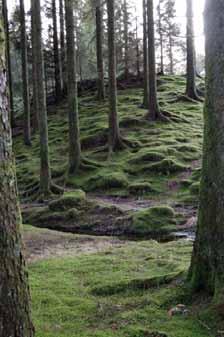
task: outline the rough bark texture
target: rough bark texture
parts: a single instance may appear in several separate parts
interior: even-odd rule
[[[46,102],[45,79],[44,72],[43,52],[42,43],[42,29],[40,9],[40,0],[32,0],[32,6],[33,14],[35,18],[34,23],[34,38],[35,42],[34,45],[35,49],[34,50],[36,66],[36,75],[37,91],[38,95],[37,99],[38,103],[38,118],[39,122],[40,142],[40,191],[44,196],[48,195],[50,191],[51,181],[51,174],[49,160],[48,135],[47,111]]]
[[[101,0],[96,0],[96,41],[97,59],[97,63],[98,79],[97,83],[98,91],[98,99],[102,101],[105,97],[104,75],[104,71],[103,52],[103,33],[102,14],[102,10],[101,6],[102,6]]]
[[[66,25],[67,47],[67,65],[69,70],[68,73],[68,105],[69,127],[69,174],[75,174],[80,166],[81,158],[80,134],[79,127],[78,104],[77,92],[76,69],[76,61],[74,29],[73,0],[65,0],[65,11]]]
[[[154,16],[153,0],[147,0],[147,4],[148,24],[148,57],[149,79],[148,78],[149,85],[149,107],[148,116],[151,120],[155,120],[159,118],[160,114],[159,109],[157,98],[157,93],[156,72],[155,50],[155,49]]]
[[[67,84],[66,64],[66,53],[65,38],[64,29],[65,31],[64,14],[64,0],[59,0],[59,7],[60,25],[60,42],[61,52],[60,54],[61,58],[61,62],[62,80],[62,92],[64,93],[66,92]]]
[[[116,71],[116,67],[115,44],[115,30],[114,7],[114,0],[107,0],[108,22],[108,39],[109,73],[109,147],[110,151],[114,151],[120,147],[120,135],[118,118],[117,105],[117,90]]]
[[[60,61],[59,50],[58,36],[57,23],[57,15],[56,4],[56,0],[52,0],[52,8],[53,28],[53,41],[54,59],[55,79],[55,90],[56,100],[59,101],[62,95],[62,77]]]
[[[34,336],[34,332],[30,312],[30,299],[28,285],[27,274],[22,253],[22,242],[20,232],[20,221],[21,221],[17,198],[15,170],[12,153],[12,143],[9,118],[9,111],[8,92],[6,75],[5,52],[5,43],[3,29],[3,23],[2,4],[0,1],[0,33],[0,98],[1,102],[0,111],[0,200],[0,286],[0,336],[5,337],[30,337]]]
[[[143,0],[143,65],[144,75],[143,73],[144,79],[144,92],[143,107],[147,109],[148,108],[149,92],[148,73],[148,57],[147,32],[147,13],[146,0]]]
[[[204,290],[214,295],[216,301],[224,303],[224,197],[224,157],[223,153],[224,135],[224,120],[223,116],[224,106],[224,46],[223,42],[224,30],[224,2],[221,0],[206,0],[205,19],[206,47],[206,99],[204,113],[205,122],[204,133],[203,163],[200,196],[200,203],[197,233],[189,276],[194,290]]]
[[[31,145],[31,139],[30,118],[30,109],[29,88],[29,82],[28,67],[27,46],[26,25],[25,15],[24,4],[24,0],[20,0],[20,14],[21,36],[21,49],[22,69],[22,73],[23,91],[23,95],[24,117],[24,143],[27,145]]]
[[[14,103],[12,89],[12,77],[11,64],[10,45],[9,26],[8,19],[8,15],[7,0],[2,0],[3,13],[4,19],[4,26],[6,37],[6,52],[7,76],[9,92],[9,97],[10,115],[11,125],[12,127],[15,126],[14,106]]]
[[[187,0],[186,5],[187,3],[187,14],[186,12],[187,20],[187,78],[186,95],[191,98],[193,99],[197,99],[198,98],[196,86],[196,72],[195,57],[194,36],[193,15],[193,11],[192,0]]]

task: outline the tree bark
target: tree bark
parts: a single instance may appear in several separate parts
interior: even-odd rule
[[[143,65],[144,75],[143,73],[144,79],[144,90],[143,107],[147,109],[148,109],[149,105],[148,102],[149,98],[149,94],[148,71],[148,46],[147,41],[148,43],[147,36],[147,9],[146,0],[143,0]]]
[[[125,65],[125,69],[124,73],[125,75],[125,79],[127,80],[129,76],[129,42],[128,33],[129,35],[128,28],[128,15],[127,0],[124,0],[124,35],[124,40],[125,46],[124,44],[125,51],[124,60]]]
[[[101,0],[96,0],[96,40],[97,60],[98,79],[97,83],[98,91],[98,99],[101,100],[105,99],[105,95],[104,76],[104,72],[103,51],[103,33],[102,14],[102,10],[101,6],[102,6]]]
[[[117,88],[116,71],[115,36],[115,29],[114,6],[114,0],[107,0],[108,22],[108,51],[109,61],[108,59],[109,67],[109,148],[110,152],[119,149],[121,145],[120,132],[119,127],[117,107]]]
[[[36,66],[36,74],[37,92],[38,96],[37,98],[38,104],[37,108],[38,108],[39,131],[40,133],[40,190],[41,194],[45,196],[49,195],[50,191],[51,183],[51,173],[49,159],[48,136],[48,127],[47,116],[46,97],[45,85],[44,64],[43,58],[42,35],[42,29],[40,7],[40,0],[32,0],[32,6],[33,14],[35,18],[34,23],[34,36],[33,40],[35,40],[34,47],[35,47],[34,51]]]
[[[200,202],[196,240],[194,245],[194,249],[189,276],[194,291],[203,290],[210,294],[214,295],[216,302],[224,303],[224,248],[223,244],[224,240],[224,158],[223,153],[224,135],[223,131],[224,127],[223,111],[224,103],[224,70],[223,66],[224,58],[224,46],[223,42],[224,30],[224,5],[223,1],[217,0],[206,0],[205,17],[206,53],[206,97],[204,113],[204,140],[203,155],[202,176],[200,192]]]
[[[187,34],[187,76],[186,95],[189,97],[193,99],[198,99],[197,91],[196,86],[196,72],[195,57],[194,36],[193,12],[192,0],[187,0],[186,4],[187,6],[187,14],[186,12],[187,20],[187,28],[186,26]]]
[[[52,0],[52,8],[53,28],[53,41],[54,59],[55,79],[55,89],[56,101],[60,101],[62,94],[62,77],[60,61],[59,50],[58,36],[57,23],[57,15],[56,4],[56,0]]]
[[[161,19],[161,0],[159,0],[158,9],[158,21],[159,37],[160,53],[160,74],[163,75],[164,75],[164,61],[163,44],[163,35]]]
[[[24,117],[24,144],[30,146],[31,144],[31,139],[30,118],[30,108],[29,87],[29,80],[28,67],[27,46],[26,24],[25,15],[24,4],[24,0],[20,0],[20,14],[21,36],[21,49],[22,69],[22,73],[23,91],[23,95]]]
[[[157,86],[156,71],[155,50],[155,46],[154,19],[154,15],[153,0],[147,0],[147,4],[148,24],[148,57],[149,79],[148,78],[149,85],[149,105],[148,118],[154,121],[160,117],[160,113],[159,108],[157,96]]]
[[[63,94],[65,94],[67,86],[67,82],[66,65],[66,53],[65,36],[64,31],[65,27],[64,18],[64,0],[59,0],[59,4],[60,28],[60,36],[61,58],[61,62],[62,80],[62,90]]]
[[[4,26],[6,37],[6,52],[7,76],[9,92],[9,98],[10,112],[10,116],[11,126],[14,127],[15,125],[15,119],[14,106],[14,102],[12,88],[13,84],[12,77],[11,63],[10,46],[9,24],[8,19],[8,13],[7,0],[2,0],[3,11],[4,21]]]
[[[67,37],[67,65],[69,70],[68,73],[68,105],[69,127],[69,174],[75,174],[79,168],[81,161],[81,155],[80,136],[79,125],[78,106],[77,89],[76,70],[77,72],[76,65],[75,40],[74,31],[75,27],[74,25],[73,4],[73,0],[65,0],[66,35]]]
[[[0,94],[1,98],[0,121],[0,211],[0,258],[1,262],[0,267],[0,336],[5,337],[34,337],[34,329],[31,321],[30,304],[30,299],[27,275],[22,250],[22,242],[20,232],[20,224],[21,220],[18,203],[17,196],[15,172],[15,166],[12,153],[12,143],[9,116],[9,110],[8,93],[5,56],[5,41],[3,24],[3,12],[2,3],[0,3],[1,18],[0,21],[1,34],[0,63]]]

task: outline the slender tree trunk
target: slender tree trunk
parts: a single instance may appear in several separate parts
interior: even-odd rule
[[[63,94],[65,94],[67,86],[67,82],[66,65],[66,53],[65,38],[64,29],[65,31],[64,14],[64,0],[59,0],[60,26],[60,37],[61,57],[61,61],[62,79],[62,90]]]
[[[148,116],[151,120],[155,120],[159,118],[160,117],[160,113],[159,108],[157,97],[157,84],[156,73],[155,52],[154,21],[154,15],[153,0],[147,0],[147,4],[148,24],[148,56],[149,78],[149,107]]]
[[[74,23],[73,6],[73,0],[65,0],[65,11],[66,25],[67,47],[67,65],[69,70],[68,73],[68,100],[69,122],[69,174],[75,174],[79,168],[81,160],[80,132],[79,129],[78,103],[77,93],[76,68],[76,62],[75,43],[74,45],[75,38],[74,31],[75,27]]]
[[[140,71],[140,52],[139,47],[138,32],[138,19],[136,15],[136,67],[137,77],[139,80],[141,76]]]
[[[125,79],[127,80],[129,76],[129,42],[128,33],[129,35],[128,28],[128,15],[127,0],[124,0],[124,34],[125,52],[124,58],[125,64],[125,70],[124,75],[125,73]]]
[[[109,67],[109,148],[110,152],[116,150],[120,148],[121,144],[119,125],[117,107],[117,88],[116,73],[115,38],[115,29],[114,6],[114,0],[107,0],[108,22],[108,51],[109,61],[108,59]]]
[[[147,9],[146,0],[143,0],[143,67],[144,75],[143,73],[144,79],[144,92],[143,107],[147,109],[149,106],[148,102],[149,98],[149,86],[148,79],[149,81],[148,68],[148,56],[147,29]]]
[[[160,0],[158,6],[158,15],[159,35],[160,54],[160,74],[163,75],[164,75],[164,63],[163,46],[163,36],[161,20],[161,4]]]
[[[187,7],[187,14],[186,12],[187,18],[187,78],[186,95],[191,98],[194,99],[198,99],[197,91],[196,86],[196,72],[195,57],[194,36],[193,14],[193,11],[192,0],[188,0],[186,1]]]
[[[21,54],[22,64],[22,74],[23,90],[23,94],[24,116],[24,144],[30,146],[31,144],[31,139],[30,118],[30,108],[29,87],[29,80],[28,67],[27,46],[26,25],[25,15],[24,4],[24,0],[20,0],[20,14],[21,36],[21,48],[22,56]]]
[[[6,40],[4,39],[3,26],[4,24],[2,3],[0,3],[1,18],[0,21],[1,28],[0,69],[0,96],[1,101],[0,118],[0,211],[0,297],[0,336],[5,337],[34,337],[34,329],[31,321],[30,304],[30,299],[27,275],[22,250],[22,242],[20,232],[20,223],[21,219],[20,214],[17,197],[15,170],[15,166],[13,157],[11,144],[12,144],[9,116],[8,87],[7,86],[5,56],[5,46]]]
[[[174,70],[173,57],[173,42],[171,34],[171,30],[170,28],[169,39],[169,52],[170,68],[170,74],[172,75],[174,74]]]
[[[4,21],[4,26],[6,37],[6,51],[7,73],[7,77],[9,92],[9,96],[10,114],[11,126],[14,127],[15,125],[14,103],[12,87],[13,85],[12,75],[11,64],[10,45],[9,23],[8,20],[8,13],[7,0],[2,0],[3,11]]]
[[[104,75],[103,51],[103,33],[102,14],[102,10],[101,6],[102,6],[101,0],[97,0],[96,3],[96,40],[97,60],[98,79],[97,83],[98,89],[98,99],[102,101],[105,97]]]
[[[224,46],[223,42],[224,30],[224,3],[219,0],[206,0],[205,15],[206,57],[206,97],[204,113],[204,142],[203,155],[202,176],[200,194],[200,203],[198,221],[197,233],[189,276],[194,290],[198,291],[203,290],[210,294],[214,295],[216,302],[224,303],[224,248],[223,244],[224,240],[224,177],[223,173],[224,167],[224,160],[223,151],[224,135],[223,131],[224,127],[223,111],[224,91],[224,70],[223,66],[224,54]]]
[[[40,7],[40,0],[32,0],[32,7],[34,18],[34,37],[35,43],[34,45],[35,49],[34,51],[36,64],[37,88],[38,98],[37,96],[38,106],[38,118],[39,122],[40,142],[40,191],[45,197],[50,193],[51,181],[51,173],[49,159],[48,136],[48,127],[47,116],[46,97],[45,85],[44,64],[43,58],[42,35],[42,29]]]
[[[35,53],[36,49],[35,42],[36,44],[35,35],[35,15],[33,6],[33,2],[31,0],[31,33],[32,53],[32,106],[33,128],[35,132],[38,128],[39,123],[38,118],[38,110],[39,112],[38,105],[38,97],[37,78],[37,64],[36,55]]]
[[[58,36],[57,23],[57,15],[56,4],[56,0],[52,0],[52,8],[53,28],[53,41],[54,57],[55,77],[55,88],[56,100],[59,101],[60,101],[62,94],[62,77],[60,61],[59,50]]]

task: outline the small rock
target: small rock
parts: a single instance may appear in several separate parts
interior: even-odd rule
[[[172,308],[168,311],[168,314],[170,317],[178,315],[186,315],[190,312],[189,311],[186,306],[182,304],[178,304],[178,305]]]

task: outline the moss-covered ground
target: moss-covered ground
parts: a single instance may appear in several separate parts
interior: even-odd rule
[[[23,206],[23,215],[26,222],[42,228],[25,227],[24,233],[28,254],[33,307],[33,315],[37,337],[193,337],[222,336],[218,330],[223,330],[222,308],[211,308],[208,299],[201,294],[195,298],[190,295],[185,282],[192,250],[192,241],[182,240],[159,243],[152,240],[156,233],[164,235],[194,224],[198,199],[202,145],[202,103],[187,100],[182,97],[185,89],[185,77],[165,77],[159,79],[159,97],[161,109],[170,113],[170,123],[153,123],[145,119],[146,111],[141,108],[142,98],[142,89],[130,89],[119,91],[118,101],[121,133],[133,146],[113,154],[109,159],[107,148],[107,103],[96,102],[94,95],[80,97],[80,115],[81,137],[83,158],[88,159],[76,176],[68,177],[67,172],[68,148],[68,125],[65,101],[58,105],[49,107],[49,140],[53,181],[66,188],[65,194],[41,205],[37,201],[39,166],[39,157],[38,134],[33,136],[32,147],[24,147],[22,136],[14,137],[19,191]],[[179,304],[185,305],[186,312],[175,315],[168,314]],[[76,233],[72,234],[50,231],[42,227]],[[97,234],[101,237],[79,235],[77,233]],[[130,236],[142,239],[129,241]]]
[[[29,253],[34,252],[34,258],[30,260],[29,267],[33,307],[33,315],[37,337],[156,337],[199,337],[216,336],[214,325],[215,321],[208,321],[207,302],[189,296],[183,282],[189,265],[192,248],[192,243],[185,240],[161,244],[151,240],[139,242],[127,242],[101,248],[98,253],[83,251],[70,256],[56,254],[58,247],[57,239],[65,234],[50,231],[35,229],[29,226],[25,230],[24,236],[27,240],[28,235],[40,243],[42,234],[49,241],[51,235],[55,243],[55,252],[46,257],[40,256],[40,260],[35,258],[35,247],[28,246]],[[187,310],[186,314],[169,315],[169,311],[179,304],[184,304]],[[66,234],[64,240],[74,240],[77,244],[82,242],[85,238]]]
[[[148,200],[144,207],[133,206],[134,211],[153,206],[168,206],[173,208],[180,222],[172,221],[162,226],[171,229],[174,222],[179,226],[195,215],[199,188],[200,164],[202,145],[202,103],[180,99],[185,89],[185,77],[170,77],[166,76],[159,79],[159,98],[161,109],[170,113],[170,123],[159,122],[153,123],[145,119],[147,111],[141,108],[142,98],[142,89],[133,89],[119,90],[118,103],[121,133],[133,146],[127,148],[108,157],[108,151],[106,147],[108,130],[107,102],[99,103],[94,95],[80,97],[80,116],[81,138],[83,158],[88,159],[88,164],[84,161],[80,171],[74,176],[67,176],[68,148],[68,125],[66,107],[66,101],[56,106],[49,106],[49,139],[52,174],[54,182],[70,190],[78,189],[86,192],[88,197],[101,197],[103,203],[107,197],[111,206],[118,206],[117,200],[133,201]],[[32,138],[32,147],[24,147],[22,135],[14,138],[14,145],[16,156],[18,183],[21,199],[24,203],[36,201],[37,197],[39,174],[39,157],[38,134]],[[104,216],[100,224],[100,232],[96,226],[100,220],[99,213],[94,206],[94,210],[80,209],[70,207],[69,214],[62,213],[62,209],[50,209],[53,213],[53,226],[49,214],[49,209],[45,215],[45,223],[41,222],[43,226],[53,227],[57,221],[57,228],[68,219],[72,221],[79,219],[79,210],[93,219],[93,224],[86,226],[86,220],[80,224],[81,229],[77,232],[86,231],[105,235],[106,229],[102,233],[102,228],[111,227],[111,222],[107,224]],[[150,234],[152,226],[150,221],[144,225],[139,226],[139,222],[131,221],[131,230],[134,235]],[[126,230],[120,229],[120,222],[117,230],[113,228],[112,233],[128,234]],[[25,220],[31,222],[30,218],[25,216]],[[147,219],[151,213],[150,209],[147,213]],[[182,213],[183,218],[179,217],[178,213]],[[112,199],[116,198],[116,205]],[[72,231],[77,230],[77,225]],[[127,214],[123,215],[127,220]],[[96,217],[99,218],[96,224]],[[111,235],[111,230],[107,233]]]

